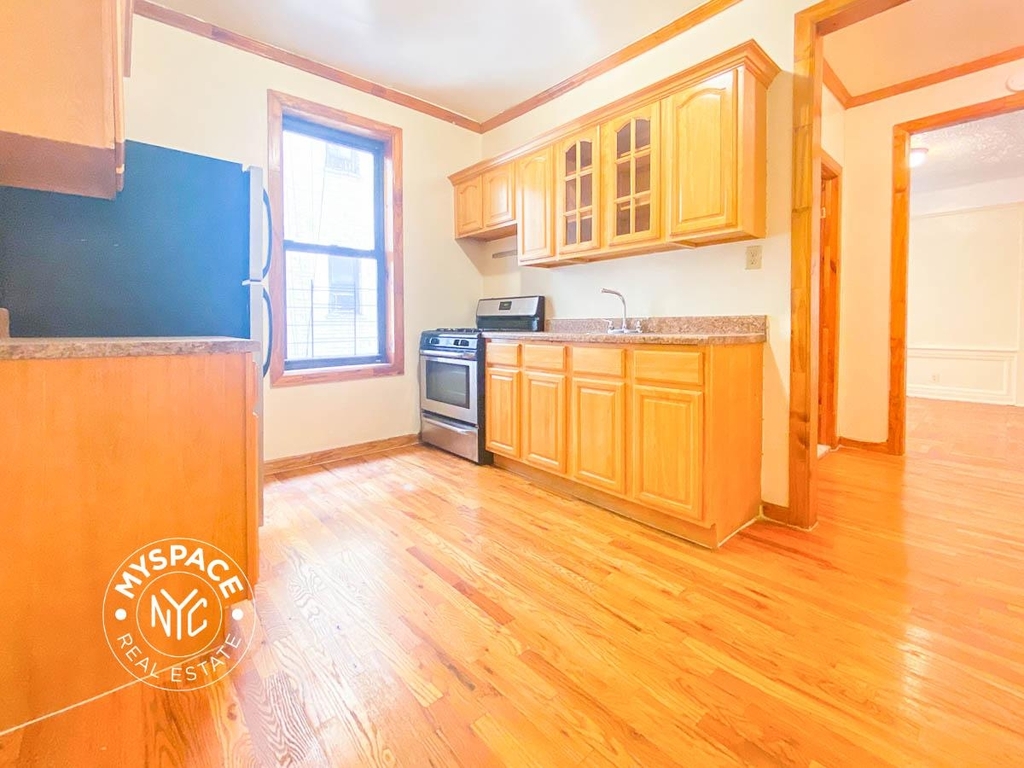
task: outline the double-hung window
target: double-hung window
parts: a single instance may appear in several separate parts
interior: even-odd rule
[[[273,92],[270,96],[270,191],[274,238],[271,289],[273,316],[272,383],[281,384],[347,379],[401,373],[401,296],[396,294],[401,268],[400,193],[401,130]]]

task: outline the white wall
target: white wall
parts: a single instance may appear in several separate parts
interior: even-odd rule
[[[910,205],[912,216],[920,216],[943,212],[1005,205],[1024,201],[1024,177],[1008,178],[920,193],[913,188],[913,174]]]
[[[1024,202],[916,216],[911,219],[908,288],[908,394],[912,396],[1006,404],[1024,404],[1024,387],[1018,386],[1017,373],[1021,368],[1024,318]],[[1024,200],[1024,189],[1017,195]]]
[[[844,437],[873,442],[886,441],[889,383],[889,312],[891,241],[892,131],[896,124],[1007,95],[1006,81],[1020,64],[1008,64],[845,111],[843,230],[839,359],[839,432]]]
[[[833,94],[826,87],[823,91],[822,108],[822,134],[821,139],[822,149],[841,165],[844,165],[845,147],[845,115],[846,111],[839,100]]]
[[[421,329],[471,323],[483,279],[452,237],[452,190],[446,176],[481,159],[482,136],[391,103],[308,74],[138,16],[134,23],[132,76],[127,82],[127,139],[267,168],[267,89],[278,90],[401,127],[404,140],[405,376],[267,390],[265,425],[267,459],[293,455],[418,432],[417,344]]]

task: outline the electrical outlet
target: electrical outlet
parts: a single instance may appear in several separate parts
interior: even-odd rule
[[[935,372],[933,372],[930,376],[930,382],[936,384],[940,382],[940,377],[939,373]]]
[[[761,245],[752,245],[747,247],[746,252],[745,270],[760,270],[762,267],[762,255],[763,249]]]

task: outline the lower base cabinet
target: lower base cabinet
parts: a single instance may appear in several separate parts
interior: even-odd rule
[[[487,368],[487,445],[496,455],[495,463],[545,485],[713,549],[758,516],[760,509],[763,345],[753,344],[696,347],[642,344],[569,345],[531,341],[523,347],[523,356],[505,340],[495,352],[502,365]]]
[[[491,451],[515,458],[520,457],[520,383],[522,375],[520,371],[501,368],[490,368],[486,370],[485,387],[486,423],[486,448]]]
[[[632,458],[633,462],[634,497],[639,503],[674,514],[699,523],[703,521],[701,486],[702,458],[703,395],[699,392],[649,386],[636,386],[633,390]]]
[[[522,400],[523,460],[530,464],[564,474],[566,470],[566,424],[567,420],[566,395],[566,376],[562,374],[543,373],[525,370],[523,382],[524,386]]]
[[[626,494],[626,385],[624,381],[607,381],[591,378],[573,378],[571,388],[571,450],[570,473],[574,480],[614,494]]]

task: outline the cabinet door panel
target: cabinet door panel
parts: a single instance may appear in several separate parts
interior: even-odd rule
[[[669,236],[683,236],[737,227],[738,195],[738,73],[734,70],[667,98],[667,164],[668,174],[667,195]]]
[[[573,479],[610,493],[622,495],[626,493],[626,384],[622,381],[608,381],[573,378],[571,392],[571,452],[570,471]]]
[[[633,392],[632,430],[633,450],[632,496],[637,502],[697,522],[703,521],[701,482],[702,467],[703,395],[698,392],[647,386],[634,386]]]
[[[555,159],[556,169],[556,179],[555,190],[557,202],[556,223],[558,254],[573,254],[594,250],[600,247],[600,207],[598,198],[600,186],[600,158],[599,130],[596,125],[559,143]]]
[[[561,474],[566,474],[566,376],[561,374],[550,374],[527,371],[524,375],[523,416],[523,460],[531,464]]]
[[[554,215],[554,192],[553,147],[547,148],[519,160],[517,177],[519,222],[518,229],[519,263],[536,262],[553,258],[555,254]]]
[[[514,458],[520,457],[520,383],[522,374],[518,371],[498,368],[489,368],[486,373],[486,446],[488,450]]]
[[[485,173],[482,180],[483,190],[483,227],[493,227],[508,224],[515,220],[515,203],[514,166],[511,162]]]
[[[601,127],[602,154],[601,159],[604,235],[605,245],[614,246],[660,239],[662,234],[661,207],[662,192],[660,179],[661,161],[660,118],[660,103],[654,103],[609,121]]]
[[[482,185],[481,178],[477,177],[460,183],[455,188],[456,222],[456,237],[462,237],[475,233],[483,228],[483,216]]]

